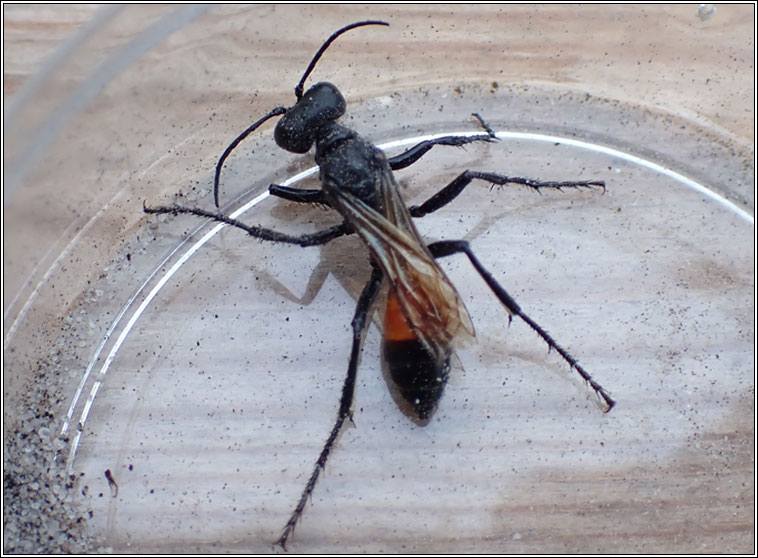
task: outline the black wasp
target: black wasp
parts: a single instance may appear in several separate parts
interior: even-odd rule
[[[214,199],[217,209],[219,180],[222,164],[239,143],[271,117],[281,116],[273,134],[279,148],[303,155],[315,144],[315,158],[320,170],[321,189],[298,189],[272,184],[269,193],[292,202],[327,205],[341,214],[342,223],[315,233],[293,236],[243,223],[218,212],[179,206],[144,207],[145,212],[156,214],[191,214],[232,225],[259,239],[299,245],[303,247],[322,245],[342,235],[358,234],[369,249],[373,274],[360,294],[352,323],[352,348],[337,417],[299,500],[277,542],[283,549],[301,517],[345,420],[351,418],[358,363],[369,312],[385,278],[389,285],[384,321],[383,355],[396,397],[406,412],[420,425],[426,424],[434,413],[447,381],[454,338],[475,335],[471,318],[455,288],[435,260],[463,252],[509,314],[509,324],[514,315],[521,318],[587,382],[601,400],[607,413],[615,402],[584,368],[518,305],[475,256],[467,240],[448,240],[425,244],[411,220],[438,210],[456,198],[475,178],[496,185],[521,185],[537,191],[570,188],[605,188],[604,182],[541,182],[530,179],[467,170],[422,204],[408,207],[403,203],[392,171],[410,166],[436,145],[461,146],[471,142],[497,140],[495,132],[475,113],[485,133],[471,136],[446,136],[422,142],[391,159],[354,131],[336,122],[346,111],[346,101],[335,85],[321,81],[304,92],[304,83],[327,48],[342,34],[354,28],[371,25],[389,25],[382,21],[360,21],[344,27],[332,34],[316,53],[295,89],[296,103],[291,108],[278,107],[246,129],[228,146],[217,164],[214,182]]]

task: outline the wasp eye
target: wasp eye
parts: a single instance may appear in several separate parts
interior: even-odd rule
[[[312,86],[293,107],[289,109],[277,124],[274,135],[277,145],[285,150],[296,153],[306,153],[312,145],[320,128],[325,124],[336,120],[343,115],[346,109],[346,103],[344,98],[337,88],[332,83],[321,82]]]

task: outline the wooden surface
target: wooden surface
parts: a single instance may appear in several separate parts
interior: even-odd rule
[[[481,110],[498,129],[558,134],[621,149],[685,173],[754,214],[753,170],[754,96],[754,5],[719,6],[710,17],[698,17],[698,6],[235,6],[210,9],[147,5],[107,11],[91,6],[4,6],[5,98],[29,87],[6,132],[6,172],[4,280],[4,414],[8,436],[34,390],[27,382],[45,383],[57,433],[88,365],[95,363],[71,422],[75,425],[94,382],[100,382],[73,466],[88,489],[77,505],[94,512],[88,532],[116,551],[267,551],[288,516],[333,419],[346,359],[349,320],[365,270],[362,248],[349,239],[318,252],[281,251],[225,231],[166,285],[125,340],[105,375],[97,376],[124,325],[116,319],[161,262],[195,225],[191,220],[147,219],[141,203],[180,200],[209,207],[210,170],[229,139],[270,108],[292,102],[292,90],[311,55],[331,31],[351,21],[382,17],[393,25],[348,34],[327,53],[313,78],[336,82],[349,101],[347,122],[375,142],[452,129],[475,130],[469,114]],[[504,314],[461,261],[448,267],[476,319],[478,343],[459,352],[461,362],[432,425],[416,428],[394,407],[380,376],[376,329],[368,337],[356,402],[356,427],[345,430],[291,544],[295,552],[432,552],[629,553],[754,552],[754,227],[742,218],[662,175],[614,157],[551,144],[507,143],[431,154],[401,177],[409,198],[422,199],[466,167],[548,178],[601,177],[610,183],[607,194],[543,195],[476,188],[422,228],[428,238],[468,238],[523,306],[578,357],[621,403],[604,416],[578,383],[521,322],[504,329]],[[263,187],[313,163],[274,150],[268,127],[229,162],[223,194],[227,200],[257,184]],[[248,218],[292,231],[333,224],[328,212],[268,201]],[[62,47],[72,49],[36,92],[28,79]],[[111,499],[102,471],[108,467],[119,479],[119,496]],[[71,37],[99,21],[81,45]]]

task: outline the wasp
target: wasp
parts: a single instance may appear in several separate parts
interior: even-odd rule
[[[383,323],[383,358],[390,377],[390,387],[403,410],[420,425],[426,425],[439,405],[450,371],[450,363],[455,340],[475,337],[473,322],[456,288],[437,263],[437,259],[463,253],[508,312],[509,325],[514,316],[523,320],[593,389],[607,412],[616,404],[603,387],[537,323],[528,316],[475,255],[468,241],[451,239],[426,244],[412,221],[435,211],[454,200],[474,179],[499,186],[519,185],[535,191],[573,189],[606,189],[603,181],[545,182],[487,172],[467,170],[423,203],[408,207],[402,199],[393,171],[410,166],[435,146],[462,146],[470,142],[497,142],[497,135],[479,114],[474,114],[484,133],[467,136],[444,136],[422,142],[391,158],[356,132],[337,122],[346,112],[346,100],[334,84],[320,81],[304,92],[305,83],[324,52],[341,35],[357,27],[390,25],[383,21],[370,20],[353,23],[334,32],[317,51],[295,89],[296,103],[290,107],[277,107],[243,131],[221,155],[214,173],[214,202],[218,210],[220,176],[224,162],[241,141],[270,119],[279,116],[273,135],[277,145],[290,153],[305,154],[315,146],[314,156],[320,172],[321,189],[302,189],[271,184],[269,194],[294,202],[325,205],[340,213],[342,223],[314,233],[293,236],[238,221],[219,211],[175,205],[143,208],[149,214],[189,214],[232,225],[258,239],[307,247],[323,245],[340,236],[358,234],[368,249],[373,273],[359,296],[352,323],[352,347],[337,416],[300,498],[276,543],[284,550],[319,479],[345,421],[352,418],[352,408],[359,360],[370,311],[385,281],[389,285]]]

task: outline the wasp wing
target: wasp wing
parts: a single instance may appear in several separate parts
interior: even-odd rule
[[[411,329],[431,353],[441,361],[449,356],[452,339],[463,334],[474,336],[474,328],[470,316],[457,291],[424,244],[398,191],[398,187],[385,160],[377,177],[385,216],[356,197],[342,190],[335,193],[340,205],[340,210],[354,226],[355,231],[366,243],[376,262],[384,272],[399,303],[404,316]]]

